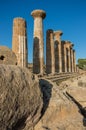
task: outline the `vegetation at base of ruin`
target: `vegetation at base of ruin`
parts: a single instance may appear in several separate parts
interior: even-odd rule
[[[78,67],[81,69],[86,70],[86,59],[78,59]]]

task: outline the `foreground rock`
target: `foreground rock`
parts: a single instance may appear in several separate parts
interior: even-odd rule
[[[49,81],[47,81],[44,79],[40,80],[40,82],[42,89],[43,94],[44,106],[42,113],[43,114],[41,119],[35,127],[34,130],[86,130],[86,119],[84,115],[82,114],[80,109],[82,109],[83,111],[84,105],[83,106],[82,102],[86,103],[86,89],[85,85],[86,77],[85,75],[81,76],[83,75],[76,77],[77,78],[72,78],[68,80],[63,82],[59,85],[56,84]],[[77,102],[81,104],[82,105],[78,107],[78,105],[68,96],[66,92],[67,92],[73,96],[76,100]],[[85,111],[86,112],[85,110],[84,108],[84,113]],[[85,113],[84,114],[86,115]]]
[[[66,91],[71,95],[84,107],[86,107],[86,73],[84,73],[72,79],[68,79],[70,80],[65,81],[59,85],[61,86],[59,88],[64,94]]]
[[[20,129],[28,130],[38,121],[41,113],[42,105],[42,98],[41,93],[39,88],[39,84],[38,80],[35,80],[33,76],[27,69],[23,69],[19,67],[15,66],[10,66],[0,65],[0,130],[22,130]]]

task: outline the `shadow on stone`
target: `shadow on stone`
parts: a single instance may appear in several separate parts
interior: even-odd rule
[[[26,116],[24,117],[23,117],[17,121],[19,122],[15,123],[17,124],[13,126],[12,130],[16,130],[21,129],[21,130],[24,129],[25,125],[26,126],[25,120],[26,122],[27,116]]]
[[[45,126],[41,126],[46,130],[50,130],[51,129]]]
[[[38,74],[40,73],[40,56],[39,47],[40,49],[39,42],[39,38],[35,37],[34,39],[33,52],[33,73]]]
[[[55,68],[56,72],[59,72],[58,67],[59,69],[59,48],[58,47],[59,43],[56,39],[54,48],[55,50]]]
[[[52,89],[53,85],[51,83],[44,79],[40,79],[39,84],[40,84],[40,88],[43,95],[43,108],[41,112],[41,118],[43,116],[48,107],[50,99],[52,95]]]

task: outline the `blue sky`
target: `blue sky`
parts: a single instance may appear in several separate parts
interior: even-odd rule
[[[46,30],[49,29],[58,30],[62,30],[63,34],[61,38],[63,40],[68,40],[72,42],[75,45],[74,48],[76,51],[76,59],[81,58],[86,58],[86,53],[85,55],[86,49],[86,0],[0,0],[0,45],[4,45],[9,47],[10,49],[12,46],[12,32],[13,18],[18,17],[22,17],[26,20],[27,24],[27,28],[28,44],[28,61],[31,62],[32,62],[33,47],[33,19],[31,15],[30,16],[32,10],[38,9],[42,9],[46,11],[46,18],[45,18],[43,23],[44,25],[44,47],[46,44]],[[45,51],[44,52],[45,54]]]

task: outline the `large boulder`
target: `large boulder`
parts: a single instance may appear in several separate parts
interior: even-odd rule
[[[20,129],[28,130],[38,121],[41,114],[41,110],[43,106],[42,99],[42,97],[39,86],[39,83],[36,77],[36,80],[35,78],[27,69],[18,67],[16,66],[0,65],[0,130],[22,130]]]
[[[16,65],[17,63],[17,59],[15,54],[12,50],[5,46],[0,46],[0,64],[11,65]]]

